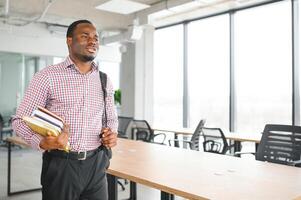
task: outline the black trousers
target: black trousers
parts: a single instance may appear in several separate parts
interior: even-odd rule
[[[76,160],[55,156],[47,152],[43,153],[43,163],[41,175],[42,195],[42,200],[108,200],[108,188],[106,174],[106,170],[109,165],[109,150],[105,149],[98,152],[94,155],[90,157],[85,160]]]

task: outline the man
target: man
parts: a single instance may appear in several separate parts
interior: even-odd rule
[[[99,37],[95,27],[89,20],[80,20],[74,22],[68,27],[67,34],[67,43],[69,51],[69,55],[64,62],[48,67],[35,74],[18,109],[12,125],[15,132],[34,148],[43,152],[43,163],[41,176],[42,192],[43,200],[73,200],[77,199],[84,200],[108,200],[107,183],[105,171],[109,164],[110,152],[110,148],[116,145],[117,139],[117,116],[114,105],[113,92],[113,88],[109,79],[106,86],[107,95],[105,104],[98,70],[98,66],[93,61],[97,54],[99,47]],[[63,118],[65,123],[61,134],[57,137],[48,136],[44,137],[34,133],[29,128],[22,120],[22,116],[29,116],[37,106],[42,106],[54,113]],[[69,141],[72,150],[68,153],[63,150]],[[104,116],[104,105],[106,105],[106,118]],[[107,127],[103,127],[106,120]]]

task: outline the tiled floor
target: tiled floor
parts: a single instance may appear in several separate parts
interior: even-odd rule
[[[12,153],[12,191],[21,190],[32,188],[36,188],[40,187],[40,183],[41,159],[41,155],[40,153],[30,149],[21,149],[17,147],[14,147]],[[0,147],[0,200],[41,200],[41,193],[40,191],[23,194],[15,195],[7,198],[7,147]],[[137,185],[137,200],[160,200],[160,191],[146,187],[142,185]],[[129,184],[126,184],[126,191],[121,191],[121,188],[119,186],[119,199],[127,199],[129,196]],[[175,199],[179,200],[183,198],[177,197]]]

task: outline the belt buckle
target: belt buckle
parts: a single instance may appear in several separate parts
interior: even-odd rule
[[[78,160],[85,160],[86,159],[87,151],[83,151],[85,152],[78,152],[78,156],[79,155],[82,153],[84,153],[84,156],[82,158],[78,158]]]

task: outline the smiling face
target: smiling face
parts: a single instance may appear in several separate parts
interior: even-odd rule
[[[82,23],[77,25],[72,35],[72,37],[67,37],[67,42],[69,50],[70,56],[74,59],[78,60],[82,62],[89,62],[94,60],[94,59],[97,55],[99,48],[99,37],[95,27],[91,24],[87,23]]]

